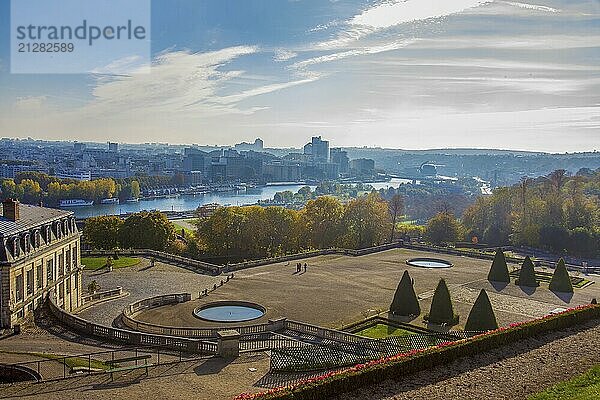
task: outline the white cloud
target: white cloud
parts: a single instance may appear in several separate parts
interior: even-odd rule
[[[294,58],[298,56],[298,54],[292,51],[287,50],[283,49],[278,49],[280,50],[275,51],[275,54],[273,58],[275,62],[282,62],[287,61]]]
[[[145,62],[143,57],[135,55],[133,55],[113,61],[107,65],[98,67],[89,72],[95,74],[112,75],[136,73],[150,73],[150,66]]]
[[[216,99],[217,102],[224,104],[233,104],[247,99],[253,97],[266,94],[271,93],[292,87],[304,84],[313,82],[319,79],[320,75],[316,75],[305,79],[282,83],[273,84],[255,88],[237,94],[221,97]]]
[[[479,6],[488,2],[480,0],[449,0],[445,1],[431,0],[411,0],[401,1],[395,0],[393,1],[384,3],[368,9],[352,18],[349,22],[352,25],[366,26],[381,29],[388,28],[403,23],[442,17],[460,12],[466,9]]]
[[[336,61],[351,57],[372,54],[376,54],[399,49],[405,47],[415,41],[411,40],[404,41],[399,41],[382,45],[367,47],[335,53],[325,55],[311,58],[292,64],[290,67],[294,69],[302,69],[312,65]]]
[[[500,36],[464,37],[437,37],[433,39],[424,38],[418,39],[411,46],[411,48],[434,49],[476,49],[481,48],[504,49],[542,49],[546,50],[563,49],[569,49],[597,47],[600,42],[600,36],[594,35],[558,35],[543,35],[531,36],[527,35],[515,36],[508,36],[504,35]]]
[[[499,3],[505,4],[516,7],[531,10],[544,12],[557,13],[561,11],[558,9],[545,6],[525,3],[516,2],[504,1],[499,1]]]

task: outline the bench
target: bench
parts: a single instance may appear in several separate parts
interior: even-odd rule
[[[109,372],[111,377],[111,382],[113,379],[113,373],[118,372],[136,370],[136,369],[145,368],[146,377],[148,374],[148,367],[153,365],[151,363],[145,362],[141,364],[138,364],[137,361],[150,359],[152,356],[148,354],[147,355],[143,355],[110,360],[105,362],[105,363],[111,367],[107,372]],[[136,365],[121,367],[114,368],[115,365],[124,362],[129,362],[131,361],[136,361]]]

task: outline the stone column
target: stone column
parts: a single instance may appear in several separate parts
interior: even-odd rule
[[[274,332],[279,331],[285,329],[286,318],[280,318],[276,319],[269,319],[268,322],[269,327],[268,328],[269,331]]]
[[[237,358],[239,355],[239,351],[240,335],[238,331],[232,330],[226,330],[217,332],[218,342],[218,355],[225,358]]]

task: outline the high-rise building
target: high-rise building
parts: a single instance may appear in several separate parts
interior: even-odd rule
[[[313,137],[311,141],[311,148],[313,157],[316,162],[329,162],[329,142],[321,139],[321,135],[317,137]]]
[[[114,152],[114,153],[118,152],[118,143],[114,142],[108,142],[108,148],[109,152]]]
[[[184,172],[190,172],[194,171],[201,172],[204,177],[208,177],[210,171],[211,165],[211,158],[209,154],[198,149],[190,147],[190,148],[184,148],[183,169]]]
[[[296,182],[301,180],[302,176],[302,166],[298,163],[287,161],[275,160],[265,164],[263,167],[263,172],[265,181],[270,182]]]
[[[344,174],[349,171],[349,158],[346,151],[340,148],[331,148],[330,154],[331,162],[338,165],[339,169],[339,173]]]
[[[350,168],[352,173],[356,175],[370,175],[374,174],[375,170],[375,164],[374,160],[370,159],[360,158],[362,159],[354,159],[350,161]]]

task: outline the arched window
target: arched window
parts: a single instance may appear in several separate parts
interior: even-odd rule
[[[21,252],[20,243],[20,239],[17,237],[16,236],[13,240],[13,256],[16,258],[20,256]]]
[[[52,237],[51,227],[52,226],[48,225],[45,230],[45,240],[48,245],[51,241]]]
[[[27,233],[23,235],[24,248],[24,252],[27,253],[30,251],[31,244],[30,235]]]

